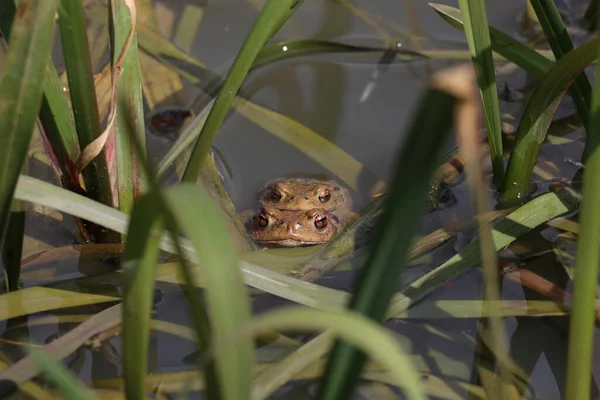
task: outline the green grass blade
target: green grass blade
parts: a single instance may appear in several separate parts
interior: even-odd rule
[[[78,349],[87,341],[92,337],[98,334],[114,327],[120,323],[122,310],[120,305],[116,305],[102,311],[89,318],[72,330],[68,331],[59,338],[43,346],[43,351],[54,359],[63,359]],[[6,369],[0,372],[0,379],[14,381],[17,385],[30,380],[36,376],[41,372],[40,368],[36,365],[31,357],[25,357],[16,362]],[[6,387],[0,387],[0,396],[5,394],[1,392]]]
[[[159,205],[154,196],[144,196],[138,200],[131,214],[131,222],[128,228],[126,244],[123,259],[123,270],[125,275],[124,288],[122,339],[123,337],[123,366],[125,382],[125,391],[128,399],[145,399],[144,382],[146,372],[150,326],[150,315],[153,303],[155,275],[156,268],[160,254],[159,244],[160,236],[154,232],[160,229],[162,222]]]
[[[573,50],[574,47],[558,10],[553,0],[529,0],[545,33],[546,37],[557,60],[561,59],[564,55]],[[569,92],[573,100],[581,120],[588,133],[584,153],[583,159],[587,159],[588,143],[593,133],[589,128],[588,123],[592,89],[586,74],[584,73],[577,76],[569,89]]]
[[[59,19],[60,33],[68,80],[72,107],[81,150],[96,139],[101,133],[101,129],[93,77],[86,27],[86,19],[81,0],[60,0]],[[90,197],[95,200],[111,206],[113,202],[105,151],[103,150],[83,171],[84,180]]]
[[[73,372],[54,360],[41,350],[34,347],[29,347],[28,351],[33,359],[40,367],[46,375],[59,389],[66,399],[71,400],[99,400],[99,397],[80,382]]]
[[[557,108],[564,94],[579,73],[596,59],[597,38],[568,53],[554,65],[533,93],[523,113],[516,135],[515,144],[509,160],[506,177],[501,196],[501,202],[507,204],[522,201],[524,196],[528,196],[531,176],[539,154],[540,149]]]
[[[406,387],[405,393],[408,399],[425,399],[421,384],[409,358],[401,348],[398,342],[385,328],[357,313],[346,310],[337,313],[333,313],[310,309],[300,306],[290,306],[267,312],[258,317],[256,317],[235,336],[224,339],[223,348],[227,348],[239,338],[267,331],[292,330],[297,331],[326,330],[334,335],[352,343],[388,369],[394,380]],[[223,350],[217,346],[216,350],[218,355]]]
[[[509,35],[489,25],[489,32],[492,50],[518,65],[534,76],[540,78],[552,67],[553,63],[551,60],[545,57],[535,50],[513,38]],[[457,29],[464,31],[464,27],[463,18],[459,9],[449,6],[441,4],[430,3],[429,5],[445,20]]]
[[[50,58],[54,34],[54,15],[58,6],[58,0],[24,0],[20,2],[12,28],[10,44],[0,76],[0,92],[3,96],[0,100],[0,133],[0,246],[4,242],[6,231],[8,226],[13,195],[21,169],[26,157],[36,119],[41,106],[45,68]]]
[[[568,188],[555,193],[548,193],[536,198],[515,210],[504,219],[494,224],[492,232],[493,240],[497,251],[504,248],[521,236],[549,220],[566,213],[575,211],[579,205],[579,199]],[[481,259],[480,244],[476,241],[471,243],[460,252],[432,271],[424,275],[411,284],[402,294],[396,296],[390,309],[390,315],[396,315],[406,310],[429,293],[447,282],[479,264]]]
[[[491,43],[484,0],[458,0],[463,17],[467,40],[477,74],[478,82],[482,99],[485,123],[488,135],[488,141],[494,176],[494,181],[500,185],[504,179],[504,167],[499,105]]]
[[[117,102],[117,114],[115,124],[115,139],[119,205],[119,209],[126,213],[130,213],[135,199],[144,191],[144,185],[139,157],[133,150],[130,139],[133,134],[137,137],[143,150],[146,148],[142,89],[136,35],[134,35],[122,65],[123,73],[119,82]],[[111,58],[114,65],[123,49],[132,26],[131,15],[123,0],[111,0],[109,9],[111,13],[110,21],[112,29]]]
[[[218,343],[224,337],[236,331],[250,319],[250,303],[246,287],[244,286],[233,243],[227,232],[223,219],[210,200],[193,185],[183,185],[169,188],[165,194],[168,200],[169,207],[177,222],[193,245],[201,268],[200,272],[206,288],[208,311],[210,317],[213,342]],[[251,370],[254,362],[252,341],[246,340],[237,343],[219,356],[215,362],[222,393],[224,399],[242,399],[248,396],[250,389]]]
[[[280,27],[291,15],[304,0],[268,0],[252,27],[243,44],[222,86],[208,115],[199,137],[194,147],[189,161],[183,176],[183,181],[195,183],[198,178],[202,164],[209,153],[214,138],[225,116],[253,62],[264,44],[276,33],[276,29]]]
[[[424,96],[409,128],[408,135],[398,158],[391,192],[386,199],[383,214],[372,239],[372,243],[366,263],[357,276],[357,281],[349,308],[380,322],[384,317],[390,300],[395,291],[398,279],[404,267],[413,236],[420,220],[420,212],[428,190],[430,180],[445,150],[444,143],[453,122],[453,108],[456,98],[438,89],[431,89]],[[319,399],[345,399],[350,398],[366,360],[366,355],[345,342],[337,342],[332,351],[320,390]],[[431,118],[431,109],[437,110],[436,118]]]
[[[577,399],[585,400],[590,398],[590,390],[592,370],[592,359],[594,343],[594,324],[595,316],[594,307],[597,285],[600,232],[600,209],[598,205],[600,201],[600,135],[589,135],[589,158],[583,173],[583,196],[580,220],[580,232],[578,236],[577,247],[576,270],[573,288],[573,311],[570,323],[566,394],[566,399]],[[600,80],[596,79],[590,117],[590,132],[597,132],[600,128]],[[596,57],[600,58],[600,46],[595,42]],[[600,64],[596,64],[596,77],[600,72]]]
[[[76,188],[79,183],[79,178],[77,177],[73,167],[80,154],[79,143],[71,109],[68,103],[61,85],[58,74],[53,63],[49,62],[46,67],[46,78],[44,84],[44,95],[40,115],[40,120],[62,173],[62,185],[67,188]]]
[[[47,137],[52,147],[52,151],[62,173],[61,182],[63,187],[74,189],[73,182],[78,182],[78,178],[74,174],[72,166],[80,153],[77,135],[70,108],[68,104],[53,63],[51,59],[47,62],[44,84],[44,93],[39,117]],[[0,29],[9,42],[13,19],[16,11],[15,1],[2,1],[0,5]]]

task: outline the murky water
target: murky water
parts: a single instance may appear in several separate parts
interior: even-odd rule
[[[241,89],[252,101],[293,119],[327,138],[358,160],[367,170],[353,194],[359,208],[365,203],[376,179],[389,180],[411,116],[427,83],[430,72],[455,64],[459,61],[422,60],[388,65],[376,81],[372,78],[381,54],[346,56],[324,55],[301,57],[260,68],[250,73]],[[369,13],[371,26],[344,2],[307,0],[272,41],[313,38],[381,46],[399,42],[404,49],[467,50],[463,34],[446,24],[423,0],[374,2],[357,1],[350,3]],[[335,177],[305,154],[291,147],[237,113],[229,114],[217,136],[215,145],[228,168],[223,170],[232,199],[239,211],[254,205],[256,192],[265,182],[277,177],[315,174]],[[388,325],[402,335],[408,350],[420,356],[419,369],[447,379],[458,398],[467,398],[465,389],[458,382],[470,382],[475,359],[474,339],[478,321],[471,319],[392,320]],[[548,318],[506,318],[512,356],[531,375],[529,384],[535,399],[559,399],[564,373],[568,319]],[[257,14],[258,0],[230,0],[206,3],[204,18],[194,41],[192,55],[223,77]],[[193,368],[183,360],[196,350],[193,343],[165,333],[154,333],[152,337],[149,372],[163,372]],[[553,178],[571,179],[578,168],[566,159],[580,160],[583,132],[574,131],[559,145],[544,144],[539,163],[553,163],[558,171]],[[83,350],[67,360],[83,380],[119,377],[120,371],[106,354]],[[426,234],[451,221],[474,215],[468,189],[464,183],[452,188],[458,204],[423,216],[422,233]],[[189,326],[187,305],[177,285],[159,284],[156,305],[157,319]],[[429,296],[428,301],[446,299],[481,299],[482,275],[473,269]],[[524,8],[524,1],[515,0],[508,2],[487,2],[490,24],[518,37],[517,22]],[[26,232],[41,239],[51,234],[55,246],[72,244],[72,219],[66,216],[62,225],[41,229],[39,219],[30,219]],[[416,279],[465,245],[469,238],[464,236],[438,250],[430,264],[421,264],[407,270],[401,286]],[[79,260],[75,257],[53,265],[58,269],[52,279],[66,279],[91,273],[90,261]],[[527,84],[527,76],[521,71],[499,65],[497,75],[499,86],[505,83],[518,90]],[[315,392],[313,385],[296,383],[280,389],[273,399],[308,398]],[[334,288],[351,290],[353,272],[341,272],[323,278],[318,283]],[[29,333],[35,341],[44,342],[65,327],[61,325],[30,326]],[[507,299],[532,299],[532,292],[506,281],[502,295]],[[583,13],[585,1],[560,2],[567,16],[575,20]],[[170,142],[150,135],[148,139],[153,157],[158,158],[166,152]],[[259,312],[285,302],[266,295],[256,297],[255,308]],[[187,1],[157,1],[178,20]],[[519,118],[523,102],[501,102],[502,111]],[[554,259],[542,259],[539,274],[561,268]],[[165,104],[161,106],[189,106],[200,93],[199,88],[186,87],[189,104]],[[573,106],[566,99],[558,116],[573,114]],[[57,313],[49,312],[19,319],[31,322]],[[119,339],[111,339],[112,351],[120,353]],[[36,176],[50,177],[42,167],[34,168]],[[26,278],[26,285],[39,284],[44,280]],[[600,363],[595,363],[596,379],[600,379]],[[118,292],[118,286],[107,284],[106,290]],[[445,4],[458,6],[454,1],[440,1]],[[10,320],[7,327],[20,321]]]

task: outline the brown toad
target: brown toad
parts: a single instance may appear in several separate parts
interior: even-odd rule
[[[255,241],[263,243],[289,247],[325,243],[357,216],[352,210],[352,200],[348,191],[333,181],[322,181],[314,179],[300,178],[284,178],[271,181],[260,191],[260,211],[252,213],[247,220],[247,227],[251,236]],[[247,210],[246,215],[251,213]]]

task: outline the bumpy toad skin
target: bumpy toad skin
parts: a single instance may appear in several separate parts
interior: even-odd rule
[[[319,208],[329,211],[349,212],[352,207],[352,200],[348,190],[342,187],[333,181],[322,181],[313,179],[297,178],[282,178],[271,181],[261,190],[260,197],[260,203],[263,207],[274,208],[281,210],[308,210]]]
[[[327,212],[323,209],[317,209],[294,211],[263,207],[248,220],[247,224],[249,232],[254,241],[281,246],[292,247],[325,243],[329,241],[338,231],[342,222],[336,215]]]

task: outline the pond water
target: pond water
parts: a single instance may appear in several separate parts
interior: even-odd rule
[[[432,72],[463,61],[418,59],[409,62],[378,65],[381,54],[367,53],[358,55],[316,55],[300,57],[259,68],[248,75],[241,90],[254,102],[291,118],[327,138],[364,165],[365,171],[352,194],[359,209],[366,204],[376,180],[390,181],[396,156],[402,145],[405,131]],[[351,2],[307,0],[271,42],[314,38],[356,44],[383,46],[393,42],[408,50],[468,50],[463,34],[447,24],[422,0],[368,2],[361,0]],[[331,173],[300,152],[237,113],[231,112],[216,137],[215,146],[225,168],[220,169],[236,208],[243,211],[256,203],[256,192],[265,182],[277,177],[316,175],[334,178]],[[477,359],[475,348],[477,319],[437,318],[426,319],[396,319],[388,323],[413,355],[420,371],[445,379],[454,397],[446,393],[438,398],[468,398],[464,383],[471,381]],[[568,319],[563,317],[505,319],[513,357],[529,376],[530,398],[560,399],[565,374]],[[202,23],[194,39],[191,55],[224,77],[254,20],[260,0],[229,0],[225,1],[157,1],[164,12],[158,16],[178,22],[186,4],[199,3],[205,7]],[[196,350],[193,341],[185,341],[166,333],[152,333],[149,372],[155,373],[190,369],[189,356]],[[583,132],[573,129],[558,146],[545,143],[539,162],[557,166],[553,180],[571,179],[578,168],[568,159],[579,160],[583,146]],[[82,350],[67,360],[83,380],[98,380],[119,377],[120,371],[108,353],[120,354],[120,341],[113,337],[110,351],[99,353]],[[43,265],[57,270],[51,278],[24,277],[26,286],[114,270],[105,256],[81,258],[76,253],[62,261]],[[421,232],[426,234],[451,222],[471,217],[474,213],[467,186],[463,183],[451,188],[458,202],[444,209],[424,214]],[[156,319],[189,326],[187,304],[178,285],[162,284],[157,285]],[[438,300],[477,300],[482,298],[482,276],[479,270],[471,270],[427,297],[427,302]],[[525,7],[525,1],[487,2],[489,24],[519,38],[518,22]],[[73,244],[74,221],[66,215],[62,223],[42,228],[40,218],[28,218],[27,233],[54,246]],[[464,235],[436,251],[430,260],[407,269],[399,288],[432,269],[467,244],[471,236]],[[36,342],[44,342],[73,325],[34,325],[33,321],[49,317],[58,323],[60,313],[48,312],[2,322],[6,328],[30,321],[29,334]],[[522,71],[498,63],[497,76],[499,87],[506,83],[518,91],[530,82]],[[273,395],[273,399],[310,398],[315,394],[314,381],[288,384]],[[549,279],[563,280],[562,268],[553,256],[544,256],[527,266]],[[355,273],[346,271],[324,276],[318,284],[350,291]],[[537,294],[507,280],[503,287],[503,299],[535,299]],[[556,2],[571,21],[577,21],[585,9],[585,1]],[[171,141],[149,134],[148,139],[151,156],[158,160],[168,149]],[[525,100],[518,102],[501,102],[502,112],[519,119],[529,92],[524,89]],[[260,312],[286,302],[271,296],[256,296],[255,309]],[[166,103],[162,107],[187,107],[203,95],[198,87],[189,84],[186,88],[188,104]],[[532,242],[554,240],[557,232],[549,228],[531,234]],[[574,109],[569,99],[565,99],[557,117],[571,115]],[[34,163],[31,173],[49,179],[48,170]],[[600,355],[596,349],[594,356],[595,380],[600,379]],[[119,285],[106,282],[104,289],[118,295]],[[364,391],[354,398],[379,398]],[[546,188],[548,179],[536,177],[542,189]],[[100,305],[80,312],[89,313],[104,307]],[[15,337],[12,330],[7,330],[3,338]],[[439,1],[456,7],[455,1]],[[4,351],[11,353],[10,345],[3,345]],[[78,290],[92,290],[80,284]]]

